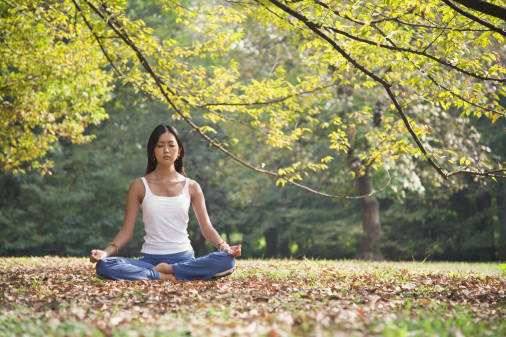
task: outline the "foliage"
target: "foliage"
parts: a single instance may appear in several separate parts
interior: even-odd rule
[[[76,18],[71,14],[73,7],[69,2],[54,2],[43,4],[31,1],[19,1],[12,5],[10,1],[0,3],[0,28],[1,34],[0,55],[0,75],[1,79],[0,96],[0,169],[5,172],[23,173],[27,170],[35,169],[47,173],[53,162],[44,159],[61,138],[75,143],[86,143],[92,140],[93,136],[87,133],[87,126],[97,125],[108,117],[103,105],[109,99],[112,86],[112,74],[104,70],[106,62],[93,40],[83,33],[84,26],[76,24]]]
[[[239,3],[224,7],[231,18],[244,18],[241,26],[233,22],[236,31],[245,33],[240,44],[232,44],[233,55],[230,60],[230,70],[249,75],[240,87],[230,85],[225,97],[222,90],[214,94],[211,104],[204,99],[197,106],[210,109],[221,117],[210,121],[215,124],[232,124],[227,130],[230,140],[243,139],[247,131],[256,141],[257,146],[268,146],[278,152],[285,151],[294,158],[283,166],[271,160],[271,167],[277,168],[278,184],[283,186],[288,181],[300,181],[309,174],[330,168],[328,158],[344,156],[349,148],[350,134],[357,133],[371,145],[360,149],[359,157],[365,162],[372,161],[374,170],[384,166],[395,170],[397,158],[421,154],[403,135],[403,123],[393,105],[386,106],[384,127],[374,133],[370,127],[374,103],[385,102],[389,99],[379,91],[380,84],[366,78],[328,43],[317,36],[301,22],[280,10],[275,1],[264,1],[256,3]],[[334,33],[331,38],[345,46],[346,51],[368,69],[373,69],[390,81],[394,81],[403,105],[414,117],[409,120],[416,134],[423,139],[434,158],[448,163],[446,167],[471,168],[479,164],[489,168],[492,163],[486,154],[478,150],[481,145],[475,141],[463,147],[459,146],[461,134],[453,131],[461,129],[469,135],[468,120],[457,115],[485,114],[494,121],[502,115],[499,103],[500,87],[488,86],[486,81],[474,81],[472,74],[467,79],[458,68],[469,63],[461,58],[462,46],[481,55],[482,44],[470,37],[479,33],[481,38],[503,39],[499,34],[482,34],[474,27],[460,29],[462,18],[451,15],[451,9],[435,3],[425,6],[412,3],[408,12],[403,5],[394,4],[353,6],[353,3],[342,2],[333,9],[318,2],[298,1],[293,7],[305,16],[310,23]],[[311,142],[319,127],[327,130],[329,154],[297,156],[300,150],[299,144]],[[353,115],[343,123],[335,108],[350,103],[336,95],[334,86],[353,98],[368,97],[357,104],[351,103]],[[183,17],[207,16],[206,6],[200,3],[191,3],[182,9],[176,4],[166,6]],[[473,64],[474,70],[493,68],[497,76],[504,74],[504,69],[484,59]],[[392,42],[394,36],[411,48],[432,41],[423,51],[431,56],[417,54],[416,48],[405,51],[406,46]],[[206,35],[207,30],[200,25],[192,25],[199,39],[213,40],[214,34]],[[401,17],[420,24],[433,23],[427,28],[417,28],[392,19]],[[440,63],[448,55],[452,56],[458,69]],[[211,20],[210,29],[223,29],[226,19],[218,26]],[[475,96],[468,90],[474,90],[491,93]],[[383,44],[395,44],[400,50],[387,49]],[[250,160],[269,168],[269,162],[254,160]],[[440,33],[446,29],[451,30],[452,38]],[[495,59],[499,54],[495,47],[490,47]],[[372,18],[386,18],[370,25]],[[216,6],[216,2],[207,2],[209,8]],[[374,41],[370,45],[357,38]],[[459,128],[449,127],[451,123],[460,124]],[[444,116],[446,110],[452,110],[451,114]],[[296,110],[305,106],[303,113]],[[267,79],[258,83],[257,78]],[[279,86],[284,77],[284,86]],[[256,65],[254,59],[261,59]]]
[[[206,1],[153,1],[174,21],[174,32],[158,27],[150,27],[145,22],[159,24],[156,18],[146,21],[136,16],[148,7],[138,6],[134,16],[127,16],[127,1],[114,1],[98,5],[92,1],[60,2],[43,5],[27,0],[8,10],[12,17],[16,11],[26,11],[30,21],[37,14],[46,19],[66,17],[60,20],[47,20],[45,29],[55,29],[54,21],[89,43],[93,53],[103,52],[120,80],[159,99],[171,108],[176,118],[183,119],[215,145],[226,151],[234,151],[233,144],[244,141],[244,125],[255,144],[289,155],[294,153],[298,143],[310,141],[317,130],[323,129],[328,140],[327,154],[295,158],[283,164],[270,161],[254,163],[247,152],[239,154],[259,168],[263,166],[276,176],[279,186],[327,169],[332,158],[344,156],[349,146],[350,134],[371,121],[374,104],[379,101],[386,105],[383,128],[373,131],[365,126],[361,135],[371,145],[360,150],[359,157],[365,162],[371,161],[375,170],[402,156],[421,156],[421,142],[416,146],[406,140],[419,137],[431,153],[426,156],[446,172],[465,169],[490,169],[496,164],[485,155],[477,159],[469,156],[466,150],[445,142],[436,136],[439,126],[418,115],[416,109],[421,106],[431,114],[439,108],[464,116],[485,116],[493,122],[504,116],[498,101],[503,89],[499,84],[506,71],[499,61],[503,37],[458,14],[441,2],[363,2],[357,7],[353,1],[328,4],[324,2],[302,1],[283,4],[277,1],[238,2]],[[341,124],[333,110],[338,102],[335,87],[357,96],[366,97],[353,111],[353,119]],[[65,15],[71,8],[75,16]],[[407,127],[412,131],[410,135],[403,131]]]
[[[409,259],[501,259],[498,249],[506,236],[500,219],[504,184],[463,179],[451,186],[427,168],[394,111],[377,85],[365,79],[323,42],[268,3],[178,2],[110,1],[110,9],[125,14],[119,19],[169,88],[178,91],[170,97],[209,134],[227,148],[279,175],[273,179],[254,175],[209,149],[181,119],[171,120],[182,131],[189,150],[186,163],[189,174],[203,185],[212,221],[228,240],[243,242],[247,256],[312,256],[338,258],[355,256],[360,233],[359,207],[348,200],[328,201],[287,186],[288,181],[304,180],[308,185],[342,195],[353,195],[353,176],[346,161],[351,144],[365,164],[371,162],[378,197],[382,203],[382,220],[386,234],[383,245],[386,258]],[[118,89],[111,91],[111,68],[75,5],[70,2],[47,2],[43,4],[28,1],[2,2],[2,25],[14,24],[6,28],[9,43],[23,44],[17,52],[2,58],[3,65],[19,64],[20,70],[1,71],[2,80],[18,75],[17,86],[9,99],[19,98],[12,110],[33,104],[32,90],[40,90],[42,99],[51,102],[53,116],[74,116],[70,111],[111,116],[103,125],[87,127],[85,120],[79,120],[78,134],[96,135],[95,143],[72,146],[68,140],[52,138],[46,158],[55,163],[48,177],[3,174],[0,178],[0,255],[45,254],[86,255],[90,248],[103,246],[121,225],[125,190],[130,180],[143,173],[143,145],[152,126],[169,119],[166,103],[157,103],[143,94],[164,100],[134,55],[84,1],[77,1],[121,75],[116,74]],[[466,103],[411,68],[416,64],[425,68],[435,80],[445,82],[474,103],[496,110],[502,88],[451,72],[433,60],[403,52],[392,52],[351,39],[342,41],[349,52],[381,73],[396,79],[415,129],[432,153],[445,157],[449,164],[461,167],[504,162],[504,117],[491,124],[491,111],[475,120],[481,110]],[[406,45],[434,41],[427,51],[453,54],[456,64],[478,71],[494,61],[481,52],[482,63],[469,62],[463,50],[473,55],[484,48],[497,55],[499,35],[476,31],[480,26],[471,23],[461,30],[439,35],[440,28],[415,28],[397,21],[435,24],[449,23],[448,27],[462,27],[462,17],[444,18],[449,12],[438,6],[410,3],[414,10],[405,12],[395,3],[375,7],[352,8],[348,2],[341,2],[341,15],[327,11],[320,17],[310,11],[317,5],[301,1],[296,6],[317,22],[324,19],[335,28],[387,43],[372,26],[352,23],[348,18],[381,20],[376,26]],[[28,137],[58,125],[48,120],[47,126],[37,126],[34,134],[15,128],[1,128],[15,139],[22,131]],[[490,207],[471,215],[471,206],[485,193],[490,192]],[[190,226],[194,246],[200,254],[207,250],[194,221]],[[136,238],[121,254],[137,255],[143,228],[138,223]],[[382,127],[372,127],[377,101],[381,103]],[[17,156],[20,170],[38,162],[32,157],[22,164],[22,157]],[[19,114],[2,109],[9,118],[21,118]],[[99,88],[85,89],[97,79]],[[490,76],[502,74],[499,64]],[[29,77],[39,70],[47,77]],[[113,99],[101,109],[109,94]],[[382,20],[397,14],[398,20]],[[34,150],[44,150],[43,141]],[[453,38],[462,45],[457,51]],[[286,187],[277,190],[273,182]],[[15,125],[29,125],[21,120]]]

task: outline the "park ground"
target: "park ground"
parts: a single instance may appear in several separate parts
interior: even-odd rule
[[[160,281],[106,281],[95,276],[94,266],[85,258],[35,257],[0,258],[0,336],[268,336],[383,336],[387,337],[416,336],[506,336],[506,276],[499,263],[384,262],[369,262],[349,260],[238,260],[236,272],[231,276],[211,281],[178,282]]]

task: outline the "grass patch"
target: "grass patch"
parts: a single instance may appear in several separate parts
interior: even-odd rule
[[[211,281],[176,282],[148,281],[129,282],[101,280],[95,276],[94,266],[84,258],[30,257],[26,258],[0,258],[0,336],[251,336],[382,336],[386,337],[395,336],[505,336],[506,296],[506,280],[497,264],[477,263],[382,262],[311,260],[237,260],[238,269],[231,276]]]
[[[423,337],[427,336],[450,337],[456,337],[467,336],[478,337],[495,336],[497,337],[506,336],[506,321],[500,319],[495,321],[481,320],[468,308],[461,306],[451,309],[444,305],[429,310],[419,311],[414,314],[410,312],[399,313],[397,318],[386,324],[382,322],[378,324],[380,327],[381,335],[385,337],[399,337],[418,336]]]

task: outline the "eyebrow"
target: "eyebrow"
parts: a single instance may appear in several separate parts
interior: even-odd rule
[[[158,143],[176,143],[176,141],[172,140],[170,140],[165,142],[163,141],[158,141]]]

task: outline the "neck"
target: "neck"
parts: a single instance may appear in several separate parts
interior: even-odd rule
[[[168,178],[173,178],[177,177],[178,173],[176,170],[174,165],[171,165],[167,167],[164,167],[160,165],[157,165],[157,166],[153,172],[155,176],[161,179]]]

